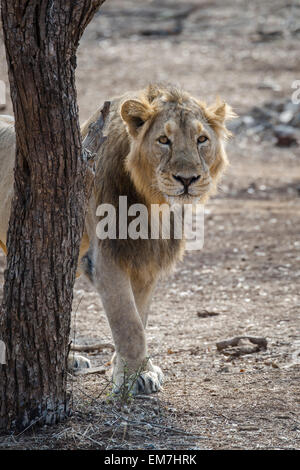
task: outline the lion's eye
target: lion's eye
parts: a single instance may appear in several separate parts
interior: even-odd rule
[[[170,140],[166,137],[168,136],[161,136],[158,138],[158,142],[164,145],[168,145],[170,144]]]
[[[203,143],[207,141],[208,139],[206,136],[202,135],[203,136],[199,136],[198,139],[198,143],[202,144]]]

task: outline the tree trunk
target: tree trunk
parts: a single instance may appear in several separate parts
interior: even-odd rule
[[[73,288],[84,221],[86,198],[85,185],[89,163],[82,152],[75,84],[76,49],[81,35],[94,13],[105,0],[81,0],[64,2],[44,0],[2,0],[2,17],[12,99],[15,117],[16,139],[15,190],[8,233],[8,252],[2,310],[0,317],[0,339],[6,344],[6,365],[0,365],[0,430],[23,429],[36,422],[51,424],[60,421],[71,413],[66,390],[66,372]]]

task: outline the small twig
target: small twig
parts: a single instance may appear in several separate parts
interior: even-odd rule
[[[76,435],[77,437],[89,440],[95,444],[99,446],[100,446],[104,447],[104,443],[102,442],[97,441],[90,437],[86,435],[82,434],[77,431],[78,432],[73,432],[73,435]]]
[[[217,312],[210,311],[203,309],[205,310],[199,311],[197,312],[197,316],[201,318],[205,318],[210,317],[217,316],[221,313]]]
[[[44,415],[41,416],[29,424],[25,429],[15,436],[13,437],[16,438],[17,438],[23,434],[29,429],[35,425],[37,423],[44,418]]]
[[[89,368],[79,369],[73,372],[73,375],[77,376],[82,375],[87,375],[99,373],[100,374],[104,374],[106,373],[106,369],[102,367],[96,367],[92,368]]]
[[[195,437],[203,439],[207,439],[207,437],[201,435],[188,432],[181,429],[171,427],[157,424],[155,423],[150,423],[145,420],[141,419],[141,424],[148,424],[148,425],[160,428],[164,430],[172,433],[185,435],[191,437]]]
[[[90,399],[91,399],[91,404],[94,403],[95,403],[102,406],[102,404],[103,403],[99,402],[99,399],[104,393],[107,389],[107,388],[111,386],[111,381],[107,380],[107,384],[100,390],[100,392],[96,398],[92,396],[84,391],[75,383],[74,386],[78,391],[86,397]]]
[[[242,336],[238,336],[233,338],[221,341],[216,343],[216,348],[217,346],[218,351],[222,351],[224,349],[228,347],[234,347],[239,345],[240,340],[246,339],[255,344],[259,346],[263,349],[267,349],[267,339],[263,337],[258,337]]]
[[[97,344],[87,345],[77,345],[73,344],[71,345],[71,349],[72,351],[81,352],[89,352],[97,350],[100,351],[104,349],[110,349],[114,352],[115,348],[113,344],[109,343],[95,343]]]
[[[149,395],[138,394],[133,398],[138,399],[150,401],[154,401],[156,402],[158,400],[157,397]]]
[[[131,420],[121,415],[116,411],[112,409],[112,413],[119,417],[121,419],[129,423],[130,424],[138,426],[148,425],[152,427],[156,427],[172,433],[180,434],[192,437],[204,439],[208,439],[205,437],[199,434],[190,433],[186,431],[180,429],[162,425],[155,423],[151,423],[143,419],[139,421],[137,421]]]

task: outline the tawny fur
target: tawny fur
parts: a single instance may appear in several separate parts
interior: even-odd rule
[[[175,87],[162,87],[158,85],[150,85],[147,89],[132,93],[128,93],[112,100],[110,115],[105,131],[108,137],[100,152],[94,188],[94,199],[92,210],[102,203],[111,203],[117,208],[119,195],[127,195],[129,205],[138,203],[143,204],[150,208],[150,204],[162,204],[168,202],[165,196],[157,187],[155,179],[155,172],[159,163],[153,155],[149,135],[154,124],[160,122],[162,129],[165,121],[177,120],[182,128],[176,145],[179,151],[184,151],[184,157],[195,155],[195,148],[191,148],[190,138],[185,137],[190,131],[184,120],[184,114],[189,115],[207,127],[211,133],[211,158],[209,171],[211,179],[209,190],[200,197],[201,202],[205,202],[216,190],[218,182],[228,163],[223,143],[229,135],[224,122],[235,115],[227,104],[219,102],[210,107],[192,97],[191,95]],[[155,278],[159,272],[169,270],[182,256],[185,244],[179,240],[132,240],[106,240],[101,242],[116,262],[133,275],[151,277]],[[86,135],[88,126],[99,117],[100,109],[82,126],[82,137]],[[140,128],[135,129],[131,119],[142,119],[146,123]],[[169,175],[172,179],[173,171],[172,165],[169,170]]]
[[[96,235],[97,218],[96,213],[97,207],[104,203],[112,204],[118,212],[120,196],[127,196],[127,205],[144,204],[150,210],[152,204],[160,204],[205,202],[216,190],[218,182],[227,164],[224,142],[229,135],[225,125],[226,120],[235,116],[228,104],[218,101],[210,107],[176,87],[151,85],[146,89],[124,95],[111,101],[110,114],[104,129],[107,138],[99,153],[94,188],[88,206],[84,233],[80,250],[78,274],[83,270],[96,287],[101,297],[111,328],[116,350],[114,365],[113,380],[117,389],[124,382],[124,365],[130,374],[142,367],[143,371],[133,387],[134,392],[149,393],[159,390],[163,376],[160,369],[147,360],[148,356],[144,330],[147,323],[148,308],[153,290],[162,273],[168,272],[183,255],[184,241],[171,238],[170,240],[158,239],[99,240]],[[13,124],[7,117],[0,117],[0,184],[1,196],[0,225],[0,247],[5,248],[11,201],[13,194],[13,171],[15,148]],[[100,113],[100,109],[82,126],[82,138],[86,135],[90,123],[96,120]],[[193,177],[193,182],[185,192],[178,176],[186,178]],[[199,135],[207,140],[199,144]],[[168,144],[161,144],[161,135]]]

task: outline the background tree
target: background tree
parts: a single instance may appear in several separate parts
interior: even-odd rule
[[[60,421],[69,415],[70,411],[66,388],[66,370],[72,301],[72,294],[83,227],[87,194],[84,186],[89,176],[90,163],[82,150],[75,85],[76,50],[82,33],[98,8],[105,0],[82,0],[61,2],[57,0],[2,0],[2,18],[12,100],[15,117],[16,140],[15,191],[8,234],[8,253],[2,310],[0,318],[0,338],[5,342],[7,350],[7,365],[0,365],[0,430],[23,429],[37,421],[50,424]]]

